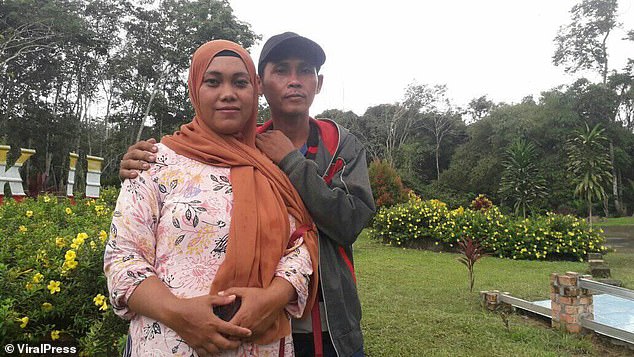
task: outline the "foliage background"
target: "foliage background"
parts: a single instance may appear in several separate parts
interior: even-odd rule
[[[38,343],[49,341],[65,342],[77,347],[85,355],[117,355],[124,336],[127,332],[127,323],[115,316],[107,300],[108,292],[103,271],[103,253],[107,238],[112,215],[112,204],[108,197],[116,197],[118,190],[106,189],[103,197],[109,201],[88,199],[76,201],[75,206],[68,200],[45,195],[18,203],[8,199],[0,208],[0,235],[3,243],[0,247],[0,342],[4,344],[17,341]]]
[[[219,0],[37,0],[31,1],[5,0],[0,3],[0,143],[12,145],[8,164],[13,163],[20,147],[36,149],[37,154],[27,161],[21,173],[32,196],[42,191],[63,191],[68,171],[68,152],[75,151],[81,155],[75,189],[81,193],[85,184],[84,155],[104,156],[103,185],[118,185],[117,165],[128,146],[140,138],[160,138],[191,118],[185,79],[190,56],[194,49],[205,41],[218,38],[232,39],[248,49],[261,37],[246,23],[237,18],[228,2]],[[581,77],[573,84],[547,88],[538,96],[525,98],[519,103],[495,103],[484,96],[474,99],[465,107],[458,107],[448,98],[446,85],[413,82],[403,90],[402,101],[369,107],[363,115],[331,109],[315,116],[332,118],[348,127],[366,146],[369,162],[382,159],[396,169],[405,186],[427,199],[439,198],[453,207],[464,206],[479,193],[486,194],[505,213],[516,211],[517,197],[510,199],[502,178],[512,177],[504,165],[513,144],[521,141],[534,148],[530,160],[525,163],[540,180],[515,179],[541,186],[542,180],[548,184],[531,201],[526,215],[554,210],[563,213],[585,214],[584,201],[574,195],[575,182],[566,171],[565,142],[586,125],[604,129],[610,156],[610,173],[613,178],[606,186],[607,200],[593,203],[593,212],[605,216],[625,216],[634,213],[634,58],[623,68],[610,68],[610,53],[601,40],[619,25],[625,29],[634,27],[630,19],[619,19],[617,1],[579,0],[571,10],[570,22],[563,25],[554,42],[553,62],[572,74],[584,69],[599,73],[602,81],[595,83]],[[634,30],[629,30],[626,42],[634,41]],[[262,104],[261,121],[267,117],[266,105]]]

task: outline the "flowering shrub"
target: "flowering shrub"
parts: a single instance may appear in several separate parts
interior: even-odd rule
[[[384,160],[374,159],[369,166],[369,176],[375,202],[377,207],[390,206],[399,203],[407,202],[407,193],[408,191],[404,186],[401,179],[396,170],[391,164]]]
[[[37,199],[27,199],[20,203],[8,199],[0,208],[0,315],[0,340],[6,343],[18,341],[37,343],[55,341],[62,341],[78,347],[81,355],[116,355],[128,325],[114,314],[106,299],[108,293],[103,270],[103,252],[108,236],[112,212],[112,207],[101,199],[78,199],[74,206],[67,200],[41,194]]]
[[[525,219],[503,215],[496,206],[491,205],[486,209],[482,209],[486,204],[477,206],[478,210],[460,208],[451,210],[443,203],[437,200],[424,201],[412,195],[408,202],[388,208],[381,208],[374,218],[373,226],[370,233],[373,238],[381,240],[385,243],[399,246],[426,247],[433,245],[452,250],[462,236],[474,237],[490,255],[515,259],[584,260],[588,252],[600,252],[604,250],[604,238],[601,230],[594,230],[583,220],[570,215],[549,214]]]
[[[490,199],[489,199],[483,194],[479,194],[471,203],[471,204],[470,208],[475,211],[485,211],[493,207],[493,204]]]

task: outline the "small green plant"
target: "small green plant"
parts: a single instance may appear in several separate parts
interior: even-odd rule
[[[485,255],[484,251],[480,244],[478,240],[472,238],[468,236],[462,238],[462,240],[457,243],[459,253],[463,255],[456,259],[468,268],[469,286],[470,292],[473,292],[474,282],[475,284],[474,266],[479,259]]]
[[[504,303],[500,303],[502,304],[498,304],[495,311],[498,313],[508,333],[509,331],[510,333],[510,318],[509,320],[510,315],[514,312],[514,309],[512,305]]]

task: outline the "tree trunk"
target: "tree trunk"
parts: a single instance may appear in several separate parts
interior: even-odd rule
[[[602,42],[602,46],[601,49],[604,57],[604,61],[602,70],[602,74],[603,84],[605,85],[607,82],[608,62],[607,47],[606,42],[610,32],[609,30],[608,30],[605,35]]]
[[[612,140],[611,139],[609,144],[610,154],[610,159],[612,167],[613,185],[612,185],[614,200],[615,208],[617,215],[622,216],[622,210],[620,196],[618,186],[618,178],[617,171],[615,165],[614,153],[614,149]]]
[[[588,222],[590,226],[591,229],[592,227],[592,202],[590,199],[588,202],[588,210],[589,214],[588,218]]]
[[[48,178],[49,178],[52,159],[53,158],[52,153],[49,152],[49,134],[47,131],[46,138],[46,142],[45,161],[45,165],[44,176],[42,184],[42,186],[45,192],[48,187]]]
[[[140,123],[136,138],[136,142],[140,141],[147,117],[149,116],[149,112],[151,108],[152,103],[155,97],[159,90],[159,88],[162,83],[169,72],[169,66],[161,74],[161,75],[153,87],[151,95]]]
[[[437,179],[439,182],[440,178],[439,161],[439,156],[440,142],[437,142],[436,146],[435,155],[436,161]]]

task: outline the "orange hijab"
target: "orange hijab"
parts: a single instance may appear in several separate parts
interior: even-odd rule
[[[300,197],[285,174],[268,158],[255,147],[258,87],[254,64],[247,51],[233,42],[222,40],[215,40],[202,45],[193,55],[188,81],[189,95],[196,114],[192,122],[183,126],[172,135],[163,137],[161,142],[179,154],[195,160],[216,166],[229,167],[233,194],[233,207],[225,260],[219,268],[211,287],[212,295],[230,287],[255,287],[266,288],[271,284],[278,264],[289,244],[290,237],[289,214],[297,220],[297,227],[311,227],[303,236],[312,260],[313,272],[305,314],[309,313],[316,296],[318,277],[318,258],[317,235],[312,221]],[[224,50],[229,50],[238,54],[246,66],[254,92],[254,110],[239,137],[214,133],[202,120],[198,95],[204,73],[215,55]],[[256,339],[256,343],[267,344],[290,334],[290,323],[281,310],[274,326]]]

